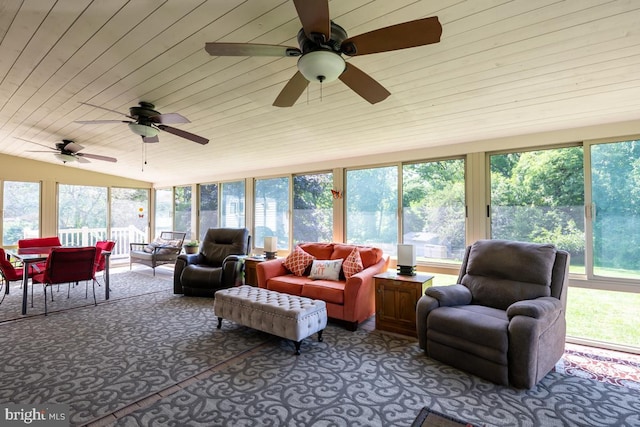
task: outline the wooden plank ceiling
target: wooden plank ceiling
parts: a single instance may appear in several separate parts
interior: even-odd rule
[[[334,0],[329,3],[331,17],[352,35],[423,17],[438,16],[444,29],[439,44],[346,59],[376,79],[393,94],[386,100],[372,106],[338,80],[321,86],[313,82],[293,108],[276,108],[271,104],[296,69],[296,58],[244,57],[212,57],[203,50],[205,42],[248,42],[297,46],[296,35],[301,25],[291,0],[182,0],[178,1],[138,0],[0,0],[0,153],[43,161],[60,162],[52,154],[29,152],[43,149],[15,137],[51,146],[65,137],[83,145],[87,153],[116,157],[117,164],[98,161],[67,165],[161,184],[210,181],[242,172],[248,174],[269,168],[551,130],[640,119],[640,2],[636,0],[429,0]],[[153,102],[161,113],[179,112],[192,122],[174,126],[211,139],[205,147],[162,131],[159,144],[145,144],[123,124],[80,125],[73,121],[123,119],[127,117],[81,104],[87,102],[125,113],[141,100]]]

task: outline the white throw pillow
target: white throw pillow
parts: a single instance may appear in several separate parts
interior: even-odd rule
[[[337,259],[335,260],[313,260],[312,266],[309,278],[316,280],[317,279],[329,280],[338,281],[342,265],[343,259]]]

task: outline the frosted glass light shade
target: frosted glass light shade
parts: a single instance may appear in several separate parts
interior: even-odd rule
[[[65,163],[68,162],[72,162],[76,161],[76,157],[68,154],[58,153],[54,153],[54,156],[58,159]]]
[[[145,137],[149,137],[158,136],[159,130],[151,126],[144,125],[136,123],[128,123],[128,125],[133,132],[138,135]]]
[[[298,63],[298,68],[302,75],[309,81],[330,82],[335,80],[341,75],[345,68],[345,61],[339,54],[329,51],[321,50],[306,53],[299,58]]]
[[[416,253],[414,245],[406,244],[399,244],[397,247],[397,264],[404,266],[416,266]]]
[[[268,252],[276,252],[277,250],[277,238],[274,236],[268,236],[264,237],[264,250]]]

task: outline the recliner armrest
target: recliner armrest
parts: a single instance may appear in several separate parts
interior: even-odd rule
[[[506,313],[510,321],[515,316],[519,315],[539,319],[547,316],[553,313],[559,313],[562,309],[562,305],[561,301],[553,297],[541,297],[531,300],[523,300],[514,303],[507,308]]]
[[[426,289],[424,294],[437,300],[440,306],[448,306],[467,305],[471,303],[472,299],[472,295],[470,291],[466,286],[459,284],[453,284],[455,285],[441,286],[433,286]]]

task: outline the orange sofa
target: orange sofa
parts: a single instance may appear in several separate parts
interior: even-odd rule
[[[385,254],[378,248],[337,243],[304,243],[299,245],[301,249],[313,256],[318,260],[327,260],[346,259],[356,246],[362,261],[363,270],[347,279],[341,271],[339,281],[327,280],[314,280],[309,278],[310,265],[302,276],[296,276],[284,266],[285,258],[264,261],[256,266],[258,286],[264,288],[293,295],[297,295],[325,301],[329,318],[343,320],[350,330],[356,330],[359,323],[371,317],[375,312],[375,302],[373,276],[387,270],[389,263],[389,256]]]

